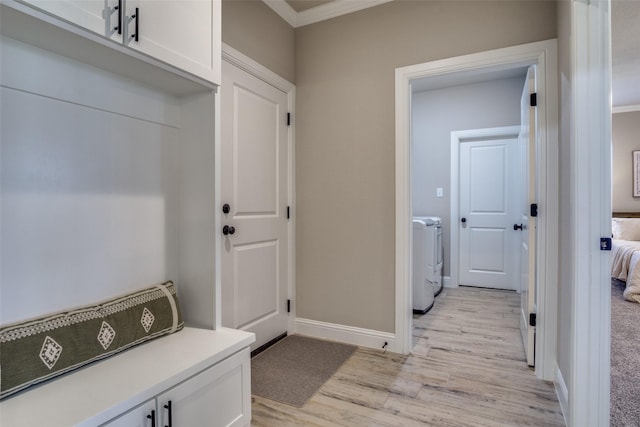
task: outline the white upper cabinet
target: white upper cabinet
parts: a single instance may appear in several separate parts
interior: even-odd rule
[[[210,81],[219,83],[220,29],[220,2],[211,0],[127,0],[125,4],[126,39],[125,45]]]
[[[123,41],[121,15],[119,9],[123,7],[123,0],[25,0],[25,2],[38,8],[48,13],[106,37],[119,42]]]
[[[76,25],[178,69],[215,84],[220,85],[221,43],[221,0],[23,0],[18,2],[27,4],[45,12],[49,15]]]

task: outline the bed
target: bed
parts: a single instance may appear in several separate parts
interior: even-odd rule
[[[626,283],[625,289],[623,295],[626,300],[638,303],[640,303],[640,213],[632,213],[614,212],[612,220],[612,234],[613,240],[612,253],[611,276]]]

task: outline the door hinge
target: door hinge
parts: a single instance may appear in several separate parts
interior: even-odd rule
[[[602,237],[600,240],[600,250],[603,251],[611,251],[612,249],[612,239],[607,237]]]
[[[537,203],[534,203],[530,205],[530,216],[533,217],[537,217],[538,215],[538,207]]]
[[[290,126],[291,124],[291,114],[289,111],[287,114],[287,126]]]
[[[289,218],[290,220],[290,206],[287,206],[286,216],[288,220]]]
[[[291,311],[291,301],[289,298],[287,301],[287,313],[290,313]]]
[[[531,93],[530,96],[530,106],[534,107],[537,106],[537,93]]]
[[[537,326],[536,325],[536,313],[530,313],[529,318],[529,325],[533,327]]]

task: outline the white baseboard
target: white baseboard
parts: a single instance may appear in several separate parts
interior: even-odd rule
[[[386,349],[387,351],[400,353],[396,340],[395,334],[391,333],[366,329],[343,325],[324,322],[301,318],[296,318],[295,325],[295,333],[301,335],[359,346],[376,349],[382,349],[385,342],[387,343]]]
[[[568,390],[565,382],[561,372],[557,367],[554,382],[556,393],[563,415],[565,423],[568,427],[569,404],[568,395]]]
[[[458,286],[459,285],[452,284],[451,281],[451,277],[449,276],[443,276],[442,283],[443,283],[443,287],[448,288],[457,288]]]

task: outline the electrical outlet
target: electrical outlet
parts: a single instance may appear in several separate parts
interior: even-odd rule
[[[440,198],[443,197],[443,189],[442,187],[438,187],[436,192],[436,196]]]

